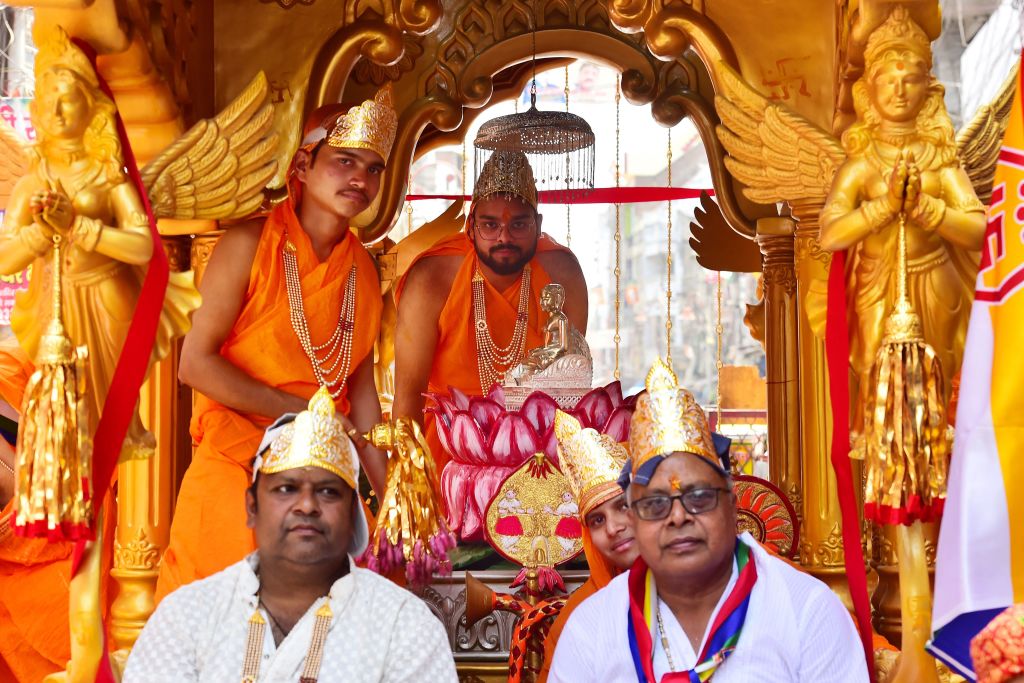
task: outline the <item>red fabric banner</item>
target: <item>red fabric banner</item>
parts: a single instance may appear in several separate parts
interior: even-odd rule
[[[871,608],[868,595],[866,571],[861,540],[861,525],[857,507],[849,453],[850,430],[849,425],[849,337],[845,277],[846,251],[833,253],[829,273],[826,321],[826,354],[833,421],[831,460],[836,475],[838,500],[841,514],[845,569],[858,627],[865,653],[870,680],[875,680]]]
[[[538,192],[540,204],[618,204],[667,201],[699,198],[702,192],[714,195],[714,189],[661,187],[603,187],[585,191],[547,190]],[[436,199],[472,201],[472,195],[448,194],[414,194],[405,196],[406,201],[416,201]]]

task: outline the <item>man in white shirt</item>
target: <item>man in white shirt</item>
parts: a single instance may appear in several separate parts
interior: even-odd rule
[[[703,411],[667,365],[658,360],[647,377],[647,393],[639,399],[630,429],[630,455],[623,477],[641,557],[628,573],[621,574],[573,611],[555,652],[548,683],[628,682],[662,683],[702,680],[710,671],[713,683],[762,681],[804,683],[867,683],[867,668],[852,619],[836,596],[824,584],[764,551],[748,533],[736,536],[735,500],[726,468],[718,459]]]
[[[456,682],[455,666],[443,625],[416,596],[370,571],[356,567],[351,558],[364,550],[368,541],[367,523],[355,489],[360,462],[326,389],[320,389],[301,414],[283,416],[267,430],[254,466],[254,481],[246,496],[248,523],[256,539],[258,551],[221,572],[179,588],[164,599],[146,625],[128,659],[123,683],[255,681],[259,682]]]

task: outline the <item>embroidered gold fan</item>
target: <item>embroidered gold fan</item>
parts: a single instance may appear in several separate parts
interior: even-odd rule
[[[721,469],[721,463],[716,454],[704,411],[690,392],[679,386],[675,373],[663,360],[657,359],[648,374],[645,383],[647,391],[639,397],[630,428],[629,445],[633,474],[651,458],[676,452],[692,453],[705,459],[717,469]]]
[[[339,118],[327,136],[327,144],[334,148],[365,149],[377,152],[386,161],[389,156],[397,131],[397,116],[393,106],[391,85],[387,84],[378,91],[373,99],[365,101],[349,110]]]
[[[474,187],[473,202],[495,194],[507,193],[520,197],[535,209],[538,205],[538,193],[532,169],[525,154],[517,151],[496,151],[488,159],[481,170]]]
[[[625,447],[606,434],[602,434],[591,428],[583,428],[577,418],[561,411],[556,411],[554,429],[558,444],[561,469],[566,474],[578,502],[582,518],[600,505],[622,493],[617,480],[628,455]]]
[[[358,457],[354,447],[341,422],[336,416],[335,406],[328,389],[322,386],[310,400],[307,409],[296,416],[294,420],[283,426],[265,451],[258,456],[254,471],[270,474],[308,466],[320,467],[339,476],[353,489],[357,488],[358,470]]]

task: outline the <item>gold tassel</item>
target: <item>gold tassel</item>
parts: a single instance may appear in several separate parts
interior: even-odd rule
[[[386,490],[383,494],[375,531],[370,541],[367,554],[368,567],[385,575],[404,565],[407,578],[412,585],[424,585],[433,574],[450,574],[451,566],[446,552],[455,547],[455,540],[445,522],[444,511],[438,499],[437,477],[434,460],[418,423],[410,418],[403,417],[376,426],[366,437],[375,447],[391,450],[387,470]]]
[[[17,444],[16,510],[15,529],[19,535],[57,540],[92,539],[92,518],[90,465],[92,447],[85,399],[87,347],[74,348],[62,323],[61,235],[53,235],[52,302],[54,313],[41,340],[36,360],[36,370],[30,378],[26,388]]]
[[[950,449],[950,438],[943,398],[944,394],[942,369],[934,351],[924,340],[921,322],[910,303],[907,294],[905,216],[901,214],[899,220],[898,286],[896,306],[885,324],[885,333],[871,373],[872,383],[876,388],[865,410],[864,440],[866,474],[865,517],[886,524],[909,524],[915,521],[932,521],[939,517],[945,497]]]

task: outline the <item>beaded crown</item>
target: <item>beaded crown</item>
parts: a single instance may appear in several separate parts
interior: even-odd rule
[[[363,149],[374,151],[387,161],[397,133],[397,115],[393,105],[392,89],[390,83],[378,90],[373,99],[369,99],[356,106],[350,108],[332,124],[327,123],[326,144],[334,148]]]
[[[910,52],[920,57],[930,70],[932,63],[932,54],[928,37],[918,24],[912,19],[907,8],[903,6],[896,6],[883,23],[870,34],[864,53],[864,63],[869,66],[873,64],[888,51]]]
[[[499,150],[494,152],[487,160],[483,166],[475,184],[473,196],[474,202],[492,195],[506,193],[520,197],[535,209],[538,205],[538,193],[533,171],[524,152]]]
[[[721,463],[716,453],[706,416],[691,392],[679,386],[676,374],[663,360],[657,359],[649,372],[645,380],[646,392],[638,398],[630,428],[629,449],[632,460],[632,474],[636,474],[638,469],[653,458],[677,452],[691,453],[704,459],[721,471]]]
[[[269,474],[310,466],[322,468],[339,476],[353,489],[357,487],[359,464],[357,453],[341,421],[337,418],[335,405],[327,388],[322,386],[309,401],[307,409],[297,414],[294,419],[282,425],[268,429],[254,467],[254,472]]]
[[[580,509],[580,516],[584,517],[600,505],[622,493],[617,480],[628,455],[625,447],[606,434],[602,434],[591,428],[583,428],[576,418],[559,410],[555,413],[554,429],[558,444],[559,460],[572,488]]]

